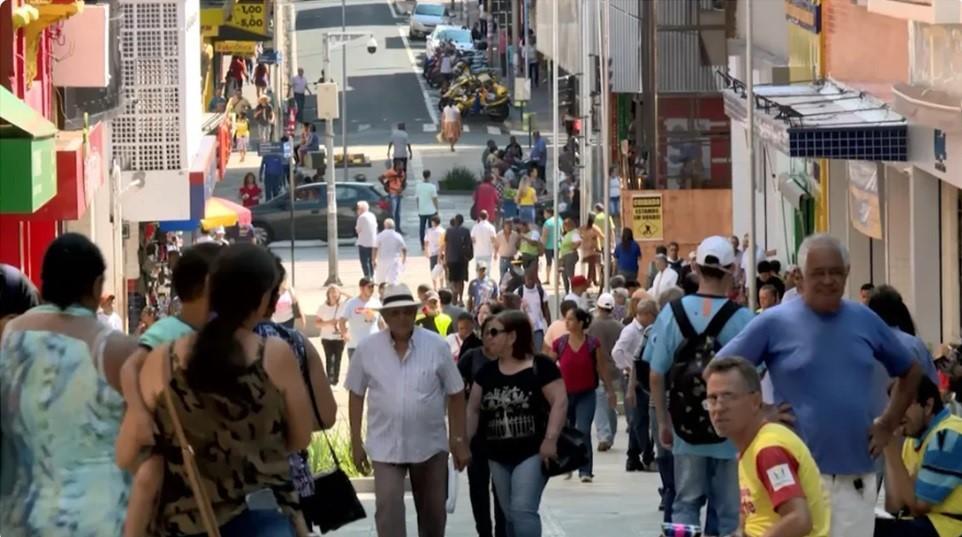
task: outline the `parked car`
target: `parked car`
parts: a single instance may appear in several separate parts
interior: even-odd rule
[[[458,51],[475,51],[475,46],[471,36],[471,32],[466,28],[457,26],[445,25],[438,25],[430,34],[427,38],[425,48],[425,53],[428,58],[433,57],[435,50],[443,42],[447,41],[453,43],[455,47]]]
[[[356,205],[358,201],[367,201],[380,226],[384,219],[389,217],[390,205],[387,196],[378,185],[362,182],[339,182],[336,186],[338,238],[343,239],[355,237]],[[299,186],[295,189],[294,212],[295,240],[327,240],[327,183],[312,183]],[[254,235],[261,244],[268,244],[273,241],[290,240],[290,196],[285,194],[251,208]]]
[[[441,4],[429,2],[417,2],[409,18],[409,35],[410,39],[425,38],[433,32],[438,25],[443,25],[449,22],[447,9]]]

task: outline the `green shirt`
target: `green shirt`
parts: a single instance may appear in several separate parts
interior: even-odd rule
[[[566,233],[562,238],[559,251],[559,257],[576,252],[576,247],[573,242],[582,240],[577,229],[573,229]]]
[[[149,327],[141,336],[139,340],[140,345],[151,350],[161,345],[178,339],[182,337],[193,333],[194,329],[189,325],[185,323],[177,316],[168,316],[159,320]]]
[[[543,227],[546,249],[551,250],[555,249],[556,245],[556,234],[560,224],[560,218],[557,216],[553,216],[544,222]]]
[[[610,229],[614,228],[614,224],[613,219],[606,214],[606,212],[599,212],[594,219],[594,225],[598,227],[602,231],[601,240],[603,241],[606,235]],[[608,220],[608,224],[606,227],[605,222],[606,218]]]

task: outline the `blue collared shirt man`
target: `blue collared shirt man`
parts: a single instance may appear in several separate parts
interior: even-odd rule
[[[766,365],[775,391],[775,402],[790,404],[796,429],[809,448],[818,465],[831,500],[831,534],[849,537],[871,537],[874,524],[874,507],[877,499],[873,457],[878,455],[891,437],[913,396],[922,374],[921,368],[888,326],[873,312],[863,305],[842,298],[850,266],[847,249],[834,238],[821,234],[806,238],[799,251],[800,266],[803,272],[801,298],[770,309],[757,317],[736,337],[719,351],[717,356],[739,356],[757,365]],[[872,376],[878,362],[891,376],[897,379],[886,408],[879,416],[873,408]]]

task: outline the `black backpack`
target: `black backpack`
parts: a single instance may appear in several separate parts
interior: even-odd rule
[[[721,347],[718,336],[727,322],[741,307],[729,300],[720,308],[702,333],[696,333],[690,322],[680,299],[670,302],[674,317],[684,339],[675,352],[672,364],[667,373],[668,399],[668,408],[675,433],[685,441],[691,444],[712,444],[724,441],[716,432],[710,420],[706,405],[706,384],[702,376],[704,369]]]

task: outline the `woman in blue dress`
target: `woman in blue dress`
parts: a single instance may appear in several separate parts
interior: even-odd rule
[[[120,392],[120,369],[124,360],[135,350],[135,341],[99,322],[95,314],[103,290],[105,263],[97,247],[84,236],[68,232],[52,242],[43,259],[41,295],[44,303],[7,323],[0,344],[0,440],[0,533],[5,537],[92,537],[121,535],[131,479],[114,464],[114,444],[123,412],[123,399]]]

